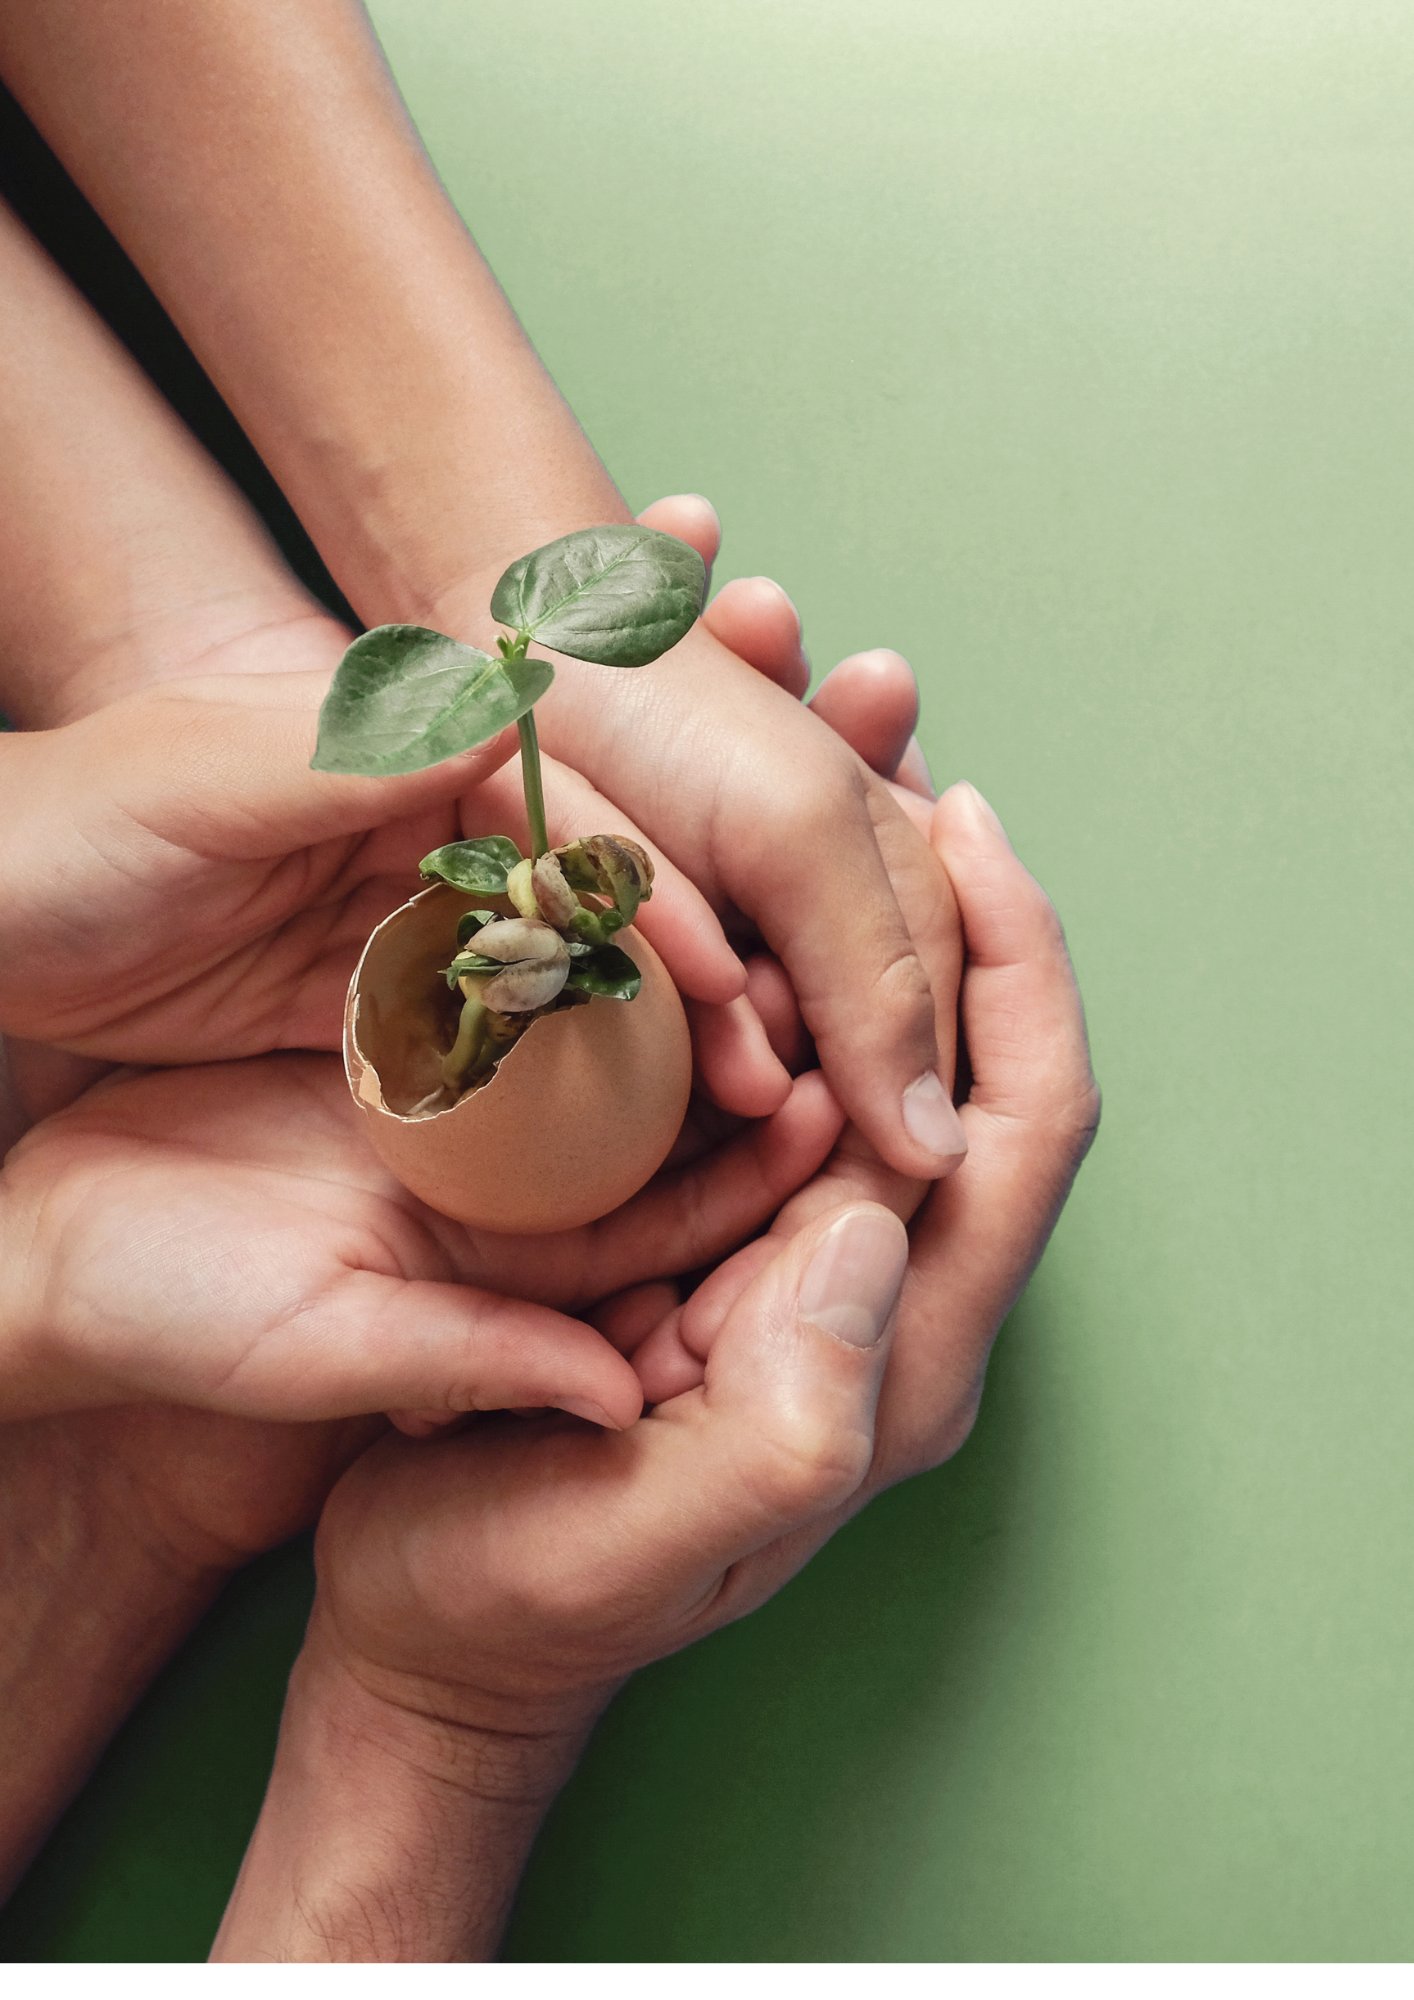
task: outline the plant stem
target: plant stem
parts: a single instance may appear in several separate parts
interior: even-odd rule
[[[549,851],[537,731],[532,710],[519,718],[518,727],[521,749],[523,786],[532,844],[532,860],[537,860]]]

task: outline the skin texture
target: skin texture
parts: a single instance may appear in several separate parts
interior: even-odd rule
[[[308,770],[319,704],[350,635],[297,586],[245,504],[62,276],[0,206],[0,556],[15,584],[0,616],[0,706],[23,730],[0,739],[0,857],[7,889],[0,1022],[9,1036],[60,1045],[95,1061],[209,1061],[291,1047],[338,1049],[347,980],[369,931],[418,886],[417,861],[433,847],[463,836],[466,802],[514,750],[514,731],[435,770],[388,781],[335,778]],[[703,1004],[726,1003],[743,991],[742,967],[700,895],[661,855],[658,882],[643,923],[683,989]],[[582,779],[551,761],[546,782],[555,834],[637,829]],[[788,1083],[761,1043],[757,1073],[741,1065],[752,1108],[783,1102]],[[518,763],[479,804],[507,830],[523,828]]]
[[[0,1427],[0,1726],[0,1900],[13,1886],[127,1712],[237,1567],[307,1525],[338,1474],[386,1427],[379,1419],[315,1426],[265,1425],[154,1404]]]
[[[299,593],[242,504],[23,231],[0,226],[0,348],[13,397],[1,406],[0,538],[25,584],[0,623],[5,701],[49,699],[68,722],[0,739],[5,938],[0,1003],[21,1114],[56,1109],[94,1070],[66,1074],[52,1053],[165,1064],[338,1044],[346,982],[369,929],[416,885],[416,859],[448,838],[521,824],[518,771],[495,771],[497,746],[404,781],[335,780],[307,769],[318,700],[346,635]],[[729,1118],[698,1117],[651,1194],[600,1229],[536,1248],[456,1238],[370,1165],[333,1062],[119,1081],[25,1142],[0,1185],[0,1227],[15,1276],[0,1312],[5,1414],[15,1417],[157,1395],[241,1415],[307,1418],[548,1403],[619,1424],[637,1415],[636,1384],[611,1347],[549,1307],[581,1307],[624,1284],[709,1263],[759,1228],[829,1152],[840,1116],[818,1077],[792,1082],[745,997],[746,975],[697,892],[665,862],[643,927],[664,948],[693,1000],[701,1094]],[[546,800],[554,835],[635,828],[570,771],[549,768]],[[209,1314],[206,1293],[254,1234],[266,1247],[260,1270]],[[303,1150],[292,1148],[281,1097],[304,1091]],[[730,1116],[772,1117],[758,1134],[736,1136]],[[51,686],[35,664],[50,649],[57,664]],[[419,1337],[380,1337],[411,1319]]]
[[[708,1264],[757,1230],[826,1158],[842,1120],[818,1072],[796,1080],[786,1108],[730,1140],[708,1160],[666,1171],[610,1218],[560,1235],[527,1239],[469,1231],[424,1207],[374,1157],[336,1057],[292,1055],[107,1080],[19,1142],[0,1177],[0,1251],[8,1274],[0,1317],[0,1414],[12,1418],[153,1396],[242,1416],[305,1421],[410,1406],[459,1411],[550,1403],[614,1426],[633,1422],[641,1403],[632,1370],[588,1324],[564,1316],[633,1280]]]
[[[561,1423],[497,1424],[420,1446],[388,1438],[362,1456],[331,1495],[318,1534],[319,1595],[292,1687],[268,1797],[214,1953],[215,1957],[441,1959],[489,1956],[534,1828],[601,1706],[626,1673],[759,1605],[880,1487],[941,1461],[964,1441],[975,1415],[992,1336],[1033,1267],[1095,1130],[1099,1106],[1060,924],[979,794],[962,784],[935,806],[930,830],[959,894],[969,954],[961,1001],[974,1080],[963,1113],[972,1145],[966,1165],[924,1202],[907,1247],[896,1216],[855,1203],[799,1223],[787,1209],[770,1238],[733,1258],[686,1305],[634,1342],[634,1362],[657,1406],[630,1430],[610,1436]],[[835,1264],[825,1297],[867,1299],[872,1346],[820,1325],[809,1274],[823,1246],[855,1231],[848,1283]]]
[[[86,0],[15,0],[0,20],[0,71],[158,292],[278,480],[364,621],[412,620],[488,645],[490,591],[507,562],[557,535],[629,513],[539,363],[421,151],[361,10],[349,0],[315,0],[294,10],[273,0],[142,0],[118,9]],[[859,1129],[897,1171],[924,1178],[950,1169],[957,1139],[940,1092],[931,1128],[905,1123],[905,1092],[949,1064],[938,1044],[934,996],[952,993],[936,949],[937,874],[927,847],[870,766],[782,688],[750,672],[701,625],[662,661],[629,676],[568,661],[537,714],[544,746],[633,816],[648,840],[690,878],[748,951],[758,938],[784,964],[831,1087]],[[679,983],[705,1001],[730,1001],[725,965],[700,975],[661,945]],[[814,860],[829,843],[828,881]]]
[[[236,1567],[312,1523],[338,1474],[387,1426],[377,1416],[341,1422],[261,1422],[162,1403],[116,1407],[4,1426],[0,1434],[0,1491],[15,1497],[0,1508],[6,1628],[0,1648],[0,1753],[9,1776],[0,1809],[0,1882],[15,1880],[137,1695]],[[434,1784],[430,1797],[412,1788],[407,1825],[387,1815],[376,1820],[380,1840],[408,1840],[409,1828],[434,1829],[435,1865],[451,1869],[450,1892],[472,1926],[464,1948],[475,1952],[497,1933],[529,1838],[583,1735],[560,1730],[539,1747],[535,1771],[475,1756],[463,1772],[473,1799],[468,1812],[463,1787]],[[302,1669],[296,1684],[324,1689],[309,1721],[316,1748],[331,1749],[356,1794],[374,1764],[376,1794],[384,1806],[407,1781],[407,1759],[423,1752],[399,1721],[388,1746],[388,1711],[339,1670],[330,1684]],[[147,1135],[126,1127],[138,1157],[123,1159],[124,1108],[157,1110],[137,1085],[123,1085],[75,1107],[82,1121],[42,1136],[66,1146],[79,1135],[123,1176],[152,1172],[155,1150]],[[783,591],[753,595],[776,614],[754,627],[738,622],[732,636],[760,672],[784,675],[800,656],[799,625]],[[677,1303],[675,1288],[656,1282],[617,1293],[595,1316],[621,1345],[636,1346]],[[343,1901],[324,1938],[331,1955],[387,1955],[388,1938],[361,1910]],[[756,984],[775,1006],[762,1009],[786,1052],[801,1029],[787,985],[758,960]],[[656,524],[700,529],[715,550],[716,515],[689,495],[661,505]],[[189,1192],[193,1152],[159,1130],[157,1143],[172,1146],[175,1169],[157,1204]],[[906,670],[877,694],[902,717],[916,715],[916,691]],[[414,1940],[428,1905],[421,1876],[394,1911]],[[339,1094],[319,1091],[324,1066],[308,1057],[315,1081],[306,1094],[337,1129]],[[448,1420],[445,1405],[400,1418],[406,1428],[424,1435]],[[30,1051],[29,1072],[54,1093],[65,1084]],[[498,1770],[509,1780],[513,1798],[481,1799]],[[326,1766],[311,1809],[322,1817],[331,1809]],[[3,1108],[17,1131],[27,1118],[14,1098]],[[250,1173],[257,1185],[271,1180],[269,1162]],[[208,1172],[230,1170],[218,1156],[202,1162]],[[140,1319],[141,1302],[129,1299],[124,1316]],[[292,1731],[311,1710],[294,1705]],[[733,584],[709,611],[734,600]],[[144,1079],[168,1093],[168,1078]]]

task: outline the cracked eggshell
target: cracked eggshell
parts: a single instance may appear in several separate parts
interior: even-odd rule
[[[460,997],[449,994],[441,972],[455,954],[457,922],[466,911],[500,899],[473,898],[438,883],[386,919],[368,940],[350,987],[344,1025],[345,1072],[374,1150],[403,1185],[434,1209],[475,1229],[534,1235],[570,1228],[607,1214],[639,1189],[661,1165],[681,1128],[691,1086],[692,1058],[688,1026],[680,998],[657,954],[635,929],[625,929],[616,939],[640,967],[643,985],[632,1003],[603,998],[536,1019],[502,1059],[490,1081],[438,1113],[406,1115],[440,1084],[440,1061],[452,1042]]]

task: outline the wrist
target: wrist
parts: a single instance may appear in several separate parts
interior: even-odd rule
[[[527,1854],[546,1811],[574,1767],[603,1697],[534,1715],[505,1706],[494,1722],[481,1705],[420,1677],[375,1668],[345,1653],[319,1604],[292,1676],[272,1775],[263,1810],[212,1954],[216,1960],[465,1961],[493,1955]]]

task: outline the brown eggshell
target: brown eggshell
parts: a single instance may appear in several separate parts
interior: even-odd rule
[[[635,1193],[662,1164],[680,1129],[690,1092],[692,1061],[688,1024],[677,992],[653,948],[631,927],[618,940],[643,973],[641,990],[632,1002],[602,998],[536,1019],[502,1059],[490,1081],[439,1113],[404,1115],[439,1086],[441,1058],[451,1045],[461,996],[449,994],[442,972],[456,952],[456,923],[467,910],[488,903],[438,883],[395,912],[371,936],[356,969],[345,1008],[345,1068],[375,1151],[398,1179],[429,1206],[470,1226],[495,1232],[538,1234],[570,1228],[604,1215]]]

